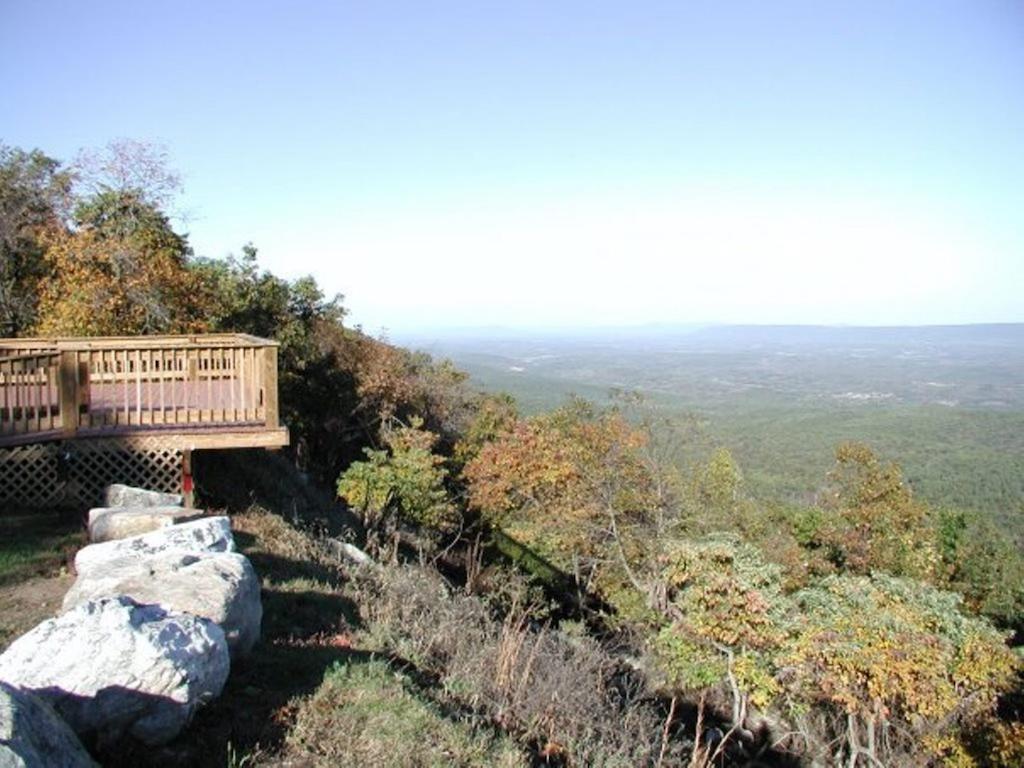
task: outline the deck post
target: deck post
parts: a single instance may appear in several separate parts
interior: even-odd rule
[[[263,376],[265,424],[269,427],[277,427],[279,423],[278,384],[278,349],[276,345],[262,348],[264,370]]]
[[[78,429],[80,395],[79,390],[79,367],[77,361],[77,353],[73,350],[62,350],[60,354],[59,381],[59,404],[61,419],[61,426],[63,434],[68,437],[73,436]]]
[[[192,453],[192,449],[186,449],[182,451],[182,494],[185,508],[194,508],[194,485],[193,476]]]

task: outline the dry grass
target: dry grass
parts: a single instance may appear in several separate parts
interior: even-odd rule
[[[498,734],[492,729],[477,727],[448,718],[437,705],[422,700],[409,679],[380,660],[341,664],[332,667],[317,692],[300,706],[294,726],[288,738],[289,756],[294,764],[329,767],[343,764],[359,768],[377,768],[381,766],[437,767],[450,766],[512,768],[528,765],[526,757],[508,737]]]
[[[494,618],[484,600],[451,592],[437,573],[422,567],[406,566],[365,572],[358,577],[355,591],[364,619],[364,629],[356,635],[359,645],[391,653],[432,683],[440,700],[497,725],[532,747],[539,758],[581,766],[631,766],[651,764],[661,750],[663,715],[644,695],[643,683],[587,636],[573,637],[554,630],[532,626],[525,614],[511,613],[502,622]],[[671,745],[669,757],[677,761],[681,745]]]

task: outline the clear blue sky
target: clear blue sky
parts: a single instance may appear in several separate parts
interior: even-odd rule
[[[370,330],[452,325],[583,325],[677,321],[876,323],[1024,321],[1024,5],[1019,0],[645,3],[521,2],[509,3],[11,2],[0,2],[0,140],[64,158],[117,137],[163,141],[184,177],[191,240],[198,254],[221,256],[252,239],[270,268],[291,277],[312,272],[328,290],[344,292],[355,319]]]

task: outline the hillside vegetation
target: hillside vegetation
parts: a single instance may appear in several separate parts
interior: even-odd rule
[[[749,492],[767,501],[806,503],[819,491],[835,445],[847,439],[867,442],[886,455],[898,458],[916,492],[933,504],[984,512],[1022,541],[1024,528],[1024,325],[991,325],[942,328],[852,328],[726,327],[611,330],[598,334],[557,334],[408,336],[407,343],[450,357],[471,374],[473,382],[486,390],[511,392],[526,412],[535,413],[558,407],[569,392],[605,403],[614,389],[639,391],[665,415],[693,420],[705,447],[727,447],[742,465]]]
[[[248,666],[233,673],[225,699],[207,709],[165,759],[168,765],[224,758],[238,764],[671,766],[684,764],[1011,765],[1024,763],[1019,655],[1009,642],[1024,618],[1024,566],[1017,548],[985,514],[933,504],[915,492],[895,458],[854,439],[832,441],[812,495],[769,501],[754,491],[736,454],[654,398],[626,392],[601,403],[575,398],[523,413],[509,395],[476,393],[455,366],[378,341],[345,326],[342,299],[325,297],[312,277],[288,282],[260,269],[253,246],[226,262],[197,258],[165,213],[172,177],[151,161],[145,174],[125,173],[151,157],[145,147],[123,148],[90,168],[67,169],[41,153],[4,149],[0,158],[4,263],[0,309],[7,333],[143,333],[232,330],[280,340],[281,409],[294,443],[288,456],[213,455],[196,468],[204,504],[232,510],[240,545],[264,579],[265,637]],[[338,536],[358,542],[376,561],[359,568],[344,561]]]

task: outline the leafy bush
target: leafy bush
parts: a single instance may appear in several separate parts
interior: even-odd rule
[[[833,732],[821,736],[842,739],[851,762],[861,753],[885,761],[894,755],[914,753],[929,743],[936,750],[954,744],[961,752],[960,730],[975,728],[993,714],[999,695],[1011,689],[1019,662],[1005,644],[1003,636],[986,621],[964,615],[960,596],[908,579],[877,575],[830,577],[796,595],[797,628],[786,651],[779,659],[780,667],[791,670],[786,679],[788,693],[798,707],[820,707],[834,714]]]
[[[337,493],[359,512],[370,534],[370,545],[380,547],[379,537],[388,535],[387,525],[395,523],[391,518],[395,516],[431,530],[444,530],[452,527],[457,520],[457,508],[450,502],[444,483],[447,475],[444,458],[431,451],[438,437],[422,428],[422,420],[415,418],[410,425],[389,426],[384,430],[383,437],[388,450],[365,449],[366,461],[352,463],[338,480]]]
[[[783,645],[791,616],[791,603],[782,595],[780,569],[766,562],[758,550],[730,535],[714,535],[698,541],[676,541],[663,559],[664,612],[669,621],[654,638],[655,660],[670,684],[688,692],[715,689],[729,700],[728,718],[742,726],[750,704],[765,710],[773,701],[779,689],[775,681],[774,656]]]

